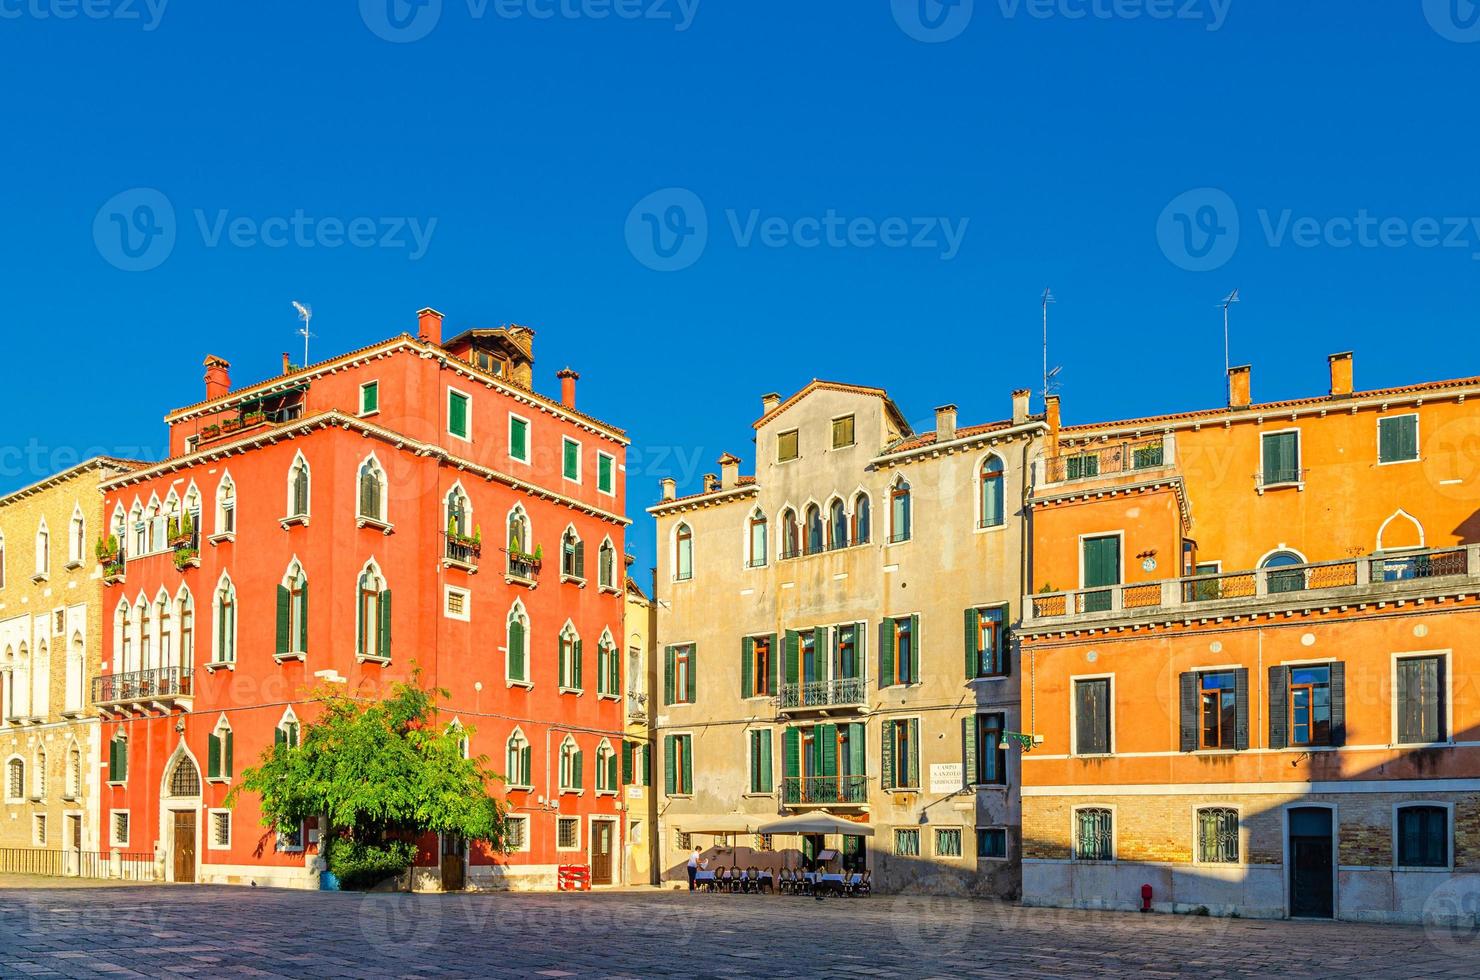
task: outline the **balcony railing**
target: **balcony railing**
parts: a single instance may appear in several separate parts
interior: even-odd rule
[[[783,777],[781,804],[790,806],[813,805],[860,805],[868,802],[867,783],[869,778],[865,775],[839,775],[835,776]]]
[[[193,692],[193,679],[191,668],[170,667],[125,673],[104,675],[93,677],[92,699],[95,704],[104,705],[156,700],[170,700],[190,697]]]
[[[1276,603],[1285,595],[1325,594],[1345,601],[1421,590],[1423,582],[1447,578],[1480,578],[1480,544],[1392,555],[1373,555],[1334,561],[1284,566],[1059,592],[1042,593],[1025,598],[1026,622],[1066,619],[1086,615],[1129,616],[1156,610],[1182,614],[1205,607],[1214,611],[1224,604]]]
[[[780,688],[778,706],[781,711],[816,709],[839,706],[863,705],[865,698],[865,681],[861,678],[842,678],[833,680],[783,684]]]
[[[1054,484],[1111,476],[1170,465],[1174,462],[1173,444],[1169,436],[1150,440],[1127,441],[1076,451],[1068,451],[1061,455],[1045,459],[1041,471],[1041,483]]]
[[[509,579],[531,584],[537,581],[542,564],[542,560],[534,555],[503,548],[507,558],[506,574]]]
[[[444,562],[450,566],[476,571],[481,557],[481,541],[468,537],[442,532],[445,539],[444,552]]]

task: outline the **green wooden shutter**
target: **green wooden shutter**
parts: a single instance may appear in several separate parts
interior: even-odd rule
[[[579,690],[583,688],[583,648],[581,639],[574,639],[572,648],[573,687]]]
[[[696,702],[697,645],[691,644],[689,650],[689,657],[687,675],[687,686],[686,703],[692,704]]]
[[[1179,675],[1179,723],[1180,749],[1184,752],[1194,752],[1199,746],[1199,728],[1200,698],[1198,690],[1196,672],[1184,672]]]
[[[968,680],[973,679],[981,675],[979,652],[980,620],[980,615],[977,609],[973,607],[965,610],[964,636],[965,640],[965,675]]]
[[[213,732],[208,735],[208,754],[207,777],[213,779],[218,778],[222,775],[221,770],[221,738]]]
[[[280,654],[288,652],[291,646],[290,639],[290,626],[289,609],[291,596],[288,588],[280,584],[277,588],[276,619],[276,652]]]
[[[467,400],[465,396],[455,392],[449,392],[449,432],[462,438],[467,436]]]
[[[867,641],[867,621],[855,622],[854,631],[855,652],[852,678],[857,679],[863,677],[866,669]]]
[[[392,643],[392,595],[390,589],[384,589],[380,596],[380,637],[379,652],[380,656],[387,658],[391,657]]]
[[[652,748],[651,744],[645,743],[640,747],[643,763],[643,784],[646,786],[652,786],[653,772],[651,758],[651,754]]]
[[[119,756],[119,781],[126,781],[128,776],[128,743],[127,739],[118,740]]]
[[[624,740],[622,747],[622,780],[623,784],[628,784],[632,783],[633,777],[633,764],[634,742]]]
[[[1379,461],[1390,461],[1398,459],[1398,445],[1396,420],[1384,419],[1379,422]]]
[[[1235,713],[1236,717],[1235,732],[1235,747],[1240,750],[1249,749],[1249,673],[1247,668],[1237,668],[1235,672]]]
[[[116,738],[109,741],[108,774],[108,781],[115,782],[119,780],[118,771],[118,754],[119,742]]]
[[[911,620],[911,627],[910,632],[911,636],[909,674],[909,682],[918,684],[921,680],[919,663],[920,659],[921,638],[918,615],[912,615]]]
[[[305,580],[301,585],[300,603],[299,645],[297,650],[306,654],[308,650],[308,584]]]
[[[1085,539],[1083,543],[1084,555],[1084,587],[1093,588],[1119,584],[1119,538],[1114,536],[1097,537]]]
[[[815,729],[814,745],[816,746],[816,771],[819,776],[834,777],[838,775],[837,741],[837,732],[835,724],[818,724]]]
[[[532,747],[527,744],[521,748],[520,764],[522,781],[522,785],[529,785],[532,781]]]
[[[1269,749],[1282,749],[1288,746],[1288,710],[1289,668],[1284,666],[1271,666],[1269,670],[1269,689],[1268,693],[1269,707]]]
[[[760,746],[762,762],[761,773],[762,779],[761,792],[770,793],[774,791],[773,765],[773,746],[771,730],[765,729],[760,732]]]
[[[893,685],[895,681],[894,651],[896,626],[894,620],[890,618],[886,618],[881,621],[879,632],[879,676],[878,683],[880,687]]]
[[[1346,699],[1344,685],[1344,662],[1331,662],[1329,673],[1330,699],[1330,745],[1341,746],[1345,744],[1345,713]],[[1442,720],[1439,725],[1442,729]]]
[[[816,627],[813,631],[814,641],[813,645],[814,659],[813,665],[815,674],[818,679],[824,679],[827,675],[826,665],[829,654],[828,627]]]
[[[223,763],[223,771],[225,776],[230,777],[234,776],[234,734],[231,729],[227,729],[224,736]]]
[[[765,639],[768,645],[769,655],[769,690],[772,696],[776,696],[779,692],[779,681],[782,659],[778,646],[776,633],[766,635]]]
[[[692,766],[693,745],[691,736],[682,736],[685,750],[682,754],[682,761],[683,765],[681,774],[684,793],[693,793]]]
[[[894,732],[894,726],[899,723],[892,721],[884,721],[881,725],[881,775],[880,784],[882,789],[891,789],[895,787]]]
[[[978,776],[977,755],[978,750],[977,739],[977,716],[973,714],[962,718],[963,770],[963,781],[965,785],[971,785],[979,782]]]
[[[378,410],[378,384],[373,382],[365,385],[362,389],[362,400],[363,412],[368,413],[373,412]]]
[[[516,620],[509,625],[508,641],[509,645],[509,671],[512,679],[519,680],[527,680],[524,667],[524,649],[525,641],[523,623]]]
[[[581,579],[585,579],[585,568],[584,563],[585,545],[584,541],[579,540],[575,542],[573,564],[575,577]]]
[[[915,787],[920,787],[919,764],[920,747],[919,740],[919,719],[912,719],[908,721],[909,731],[909,748],[908,771],[909,777],[908,786]]]
[[[783,732],[783,776],[787,779],[794,779],[799,777],[801,772],[800,751],[800,731],[795,728],[786,728]]]
[[[795,684],[800,683],[800,639],[798,631],[788,630],[785,633],[785,681],[789,684]]]
[[[510,418],[510,455],[522,459],[527,459],[527,424],[522,420]]]
[[[848,771],[851,775],[860,777],[866,775],[866,726],[862,723],[851,723],[847,726],[848,748]]]
[[[675,648],[669,645],[665,650],[664,704],[675,704]]]
[[[274,728],[274,745],[287,745],[287,733],[282,727]]]
[[[664,737],[665,773],[665,793],[670,796],[675,795],[677,791],[677,771],[675,755],[676,736],[669,735]]]
[[[742,642],[741,671],[741,698],[751,698],[754,694],[754,640],[750,637],[743,637]]]
[[[576,789],[583,789],[583,783],[584,759],[583,751],[578,749],[572,754],[572,775],[573,779],[572,786]]]

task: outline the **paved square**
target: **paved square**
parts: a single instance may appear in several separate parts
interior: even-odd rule
[[[900,896],[818,901],[806,898],[643,891],[567,894],[359,895],[208,886],[58,887],[53,880],[0,880],[0,977],[184,976],[325,977],[591,977],[709,976],[909,977],[1000,976],[1017,978],[1134,976],[1261,977],[1480,977],[1480,934],[1430,933],[1421,928],[1024,909],[985,901]]]

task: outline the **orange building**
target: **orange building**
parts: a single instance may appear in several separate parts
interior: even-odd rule
[[[1354,392],[1350,353],[1331,356],[1329,393],[1290,401],[1253,403],[1248,366],[1230,370],[1228,407],[1094,425],[1062,426],[1052,398],[1045,455],[1037,463],[1030,498],[1032,589],[1023,614],[1024,718],[1036,739],[1023,759],[1024,902],[1041,905],[1139,909],[1147,885],[1152,908],[1168,911],[1412,921],[1446,907],[1446,897],[1480,869],[1480,694],[1472,683],[1480,664],[1480,378]]]

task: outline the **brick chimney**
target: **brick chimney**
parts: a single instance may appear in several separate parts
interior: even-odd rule
[[[660,480],[661,498],[664,501],[670,501],[676,499],[676,481],[672,478],[664,478]]]
[[[442,345],[442,328],[443,314],[431,308],[424,308],[418,312],[418,339],[431,345],[438,346]]]
[[[291,373],[292,367],[291,358],[289,352],[282,352],[282,373],[285,375]]]
[[[937,442],[943,442],[953,439],[956,433],[957,417],[957,406],[952,404],[935,408]]]
[[[1330,355],[1328,359],[1330,376],[1330,389],[1329,393],[1331,397],[1349,397],[1353,391],[1353,353],[1349,351]]]
[[[707,473],[702,476],[703,484],[703,490],[707,493],[720,489],[720,479],[719,475],[711,473]]]
[[[561,404],[568,409],[574,410],[576,406],[576,383],[581,375],[567,367],[557,373],[556,376],[560,381],[561,390],[560,395]]]
[[[720,457],[718,461],[721,469],[721,489],[727,489],[738,487],[739,477],[740,458],[728,452]]]
[[[1049,455],[1056,455],[1058,450],[1058,437],[1061,424],[1061,411],[1060,396],[1056,394],[1050,394],[1045,397],[1045,413],[1048,429],[1047,438]]]
[[[762,395],[763,415],[768,415],[780,405],[781,401],[781,397],[779,393],[772,392]]]
[[[1228,372],[1229,408],[1238,409],[1248,408],[1251,403],[1251,367],[1246,365],[1229,368]]]
[[[1012,392],[1012,422],[1016,425],[1026,422],[1029,416],[1031,392],[1029,389],[1019,389]]]
[[[230,392],[229,362],[224,359],[214,355],[208,355],[205,359],[204,364],[206,371],[204,378],[205,384],[206,400],[212,400],[223,397]]]

